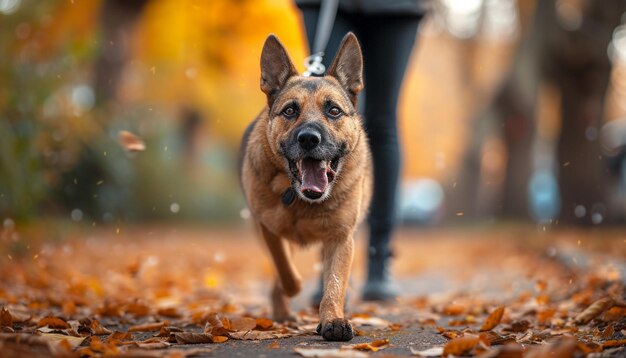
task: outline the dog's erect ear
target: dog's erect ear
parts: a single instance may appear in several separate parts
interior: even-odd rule
[[[352,32],[348,32],[343,39],[336,56],[328,71],[328,75],[335,77],[350,96],[353,103],[356,105],[357,94],[363,89],[363,81],[362,77],[363,63],[362,55],[360,46],[356,37]]]
[[[260,85],[261,89],[267,96],[269,106],[273,101],[278,92],[285,84],[290,77],[299,74],[292,63],[285,49],[276,36],[272,34],[266,39],[261,56],[261,78]]]

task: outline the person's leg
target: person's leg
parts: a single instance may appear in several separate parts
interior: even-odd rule
[[[395,214],[396,198],[400,169],[400,152],[397,128],[397,106],[405,71],[415,40],[420,17],[388,17],[367,17],[362,21],[367,24],[362,27],[361,39],[364,57],[364,77],[366,91],[364,117],[373,157],[374,173],[374,189],[369,217],[369,236],[367,281],[363,291],[363,300],[384,300],[394,298],[397,294],[390,281],[389,270],[391,251],[389,246],[395,224]]]

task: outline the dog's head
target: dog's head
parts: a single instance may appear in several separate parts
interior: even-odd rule
[[[325,77],[304,77],[299,75],[283,46],[275,36],[270,35],[264,45],[261,58],[261,89],[266,94],[268,103],[267,136],[270,148],[274,155],[281,157],[292,183],[294,189],[303,200],[311,202],[320,202],[329,197],[332,187],[339,178],[343,163],[358,143],[363,132],[361,119],[356,110],[357,95],[363,87],[361,49],[354,34],[348,33],[343,40],[335,58]]]

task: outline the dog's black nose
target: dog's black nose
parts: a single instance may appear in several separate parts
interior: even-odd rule
[[[298,134],[297,139],[299,144],[302,149],[309,150],[313,149],[318,146],[321,141],[321,134],[316,130],[312,128],[306,128],[301,130]]]

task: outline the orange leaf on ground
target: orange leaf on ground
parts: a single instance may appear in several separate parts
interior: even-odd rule
[[[467,308],[463,306],[458,304],[450,304],[442,309],[442,313],[446,315],[453,316],[459,315],[464,313],[466,309]]]
[[[452,355],[459,356],[467,354],[479,344],[480,340],[478,336],[470,335],[466,335],[461,337],[455,338],[448,342],[444,348],[443,356]]]
[[[128,330],[129,332],[150,331],[158,331],[163,327],[169,326],[169,321],[166,320],[161,322],[149,323],[131,326]]]
[[[12,327],[13,323],[13,319],[11,315],[8,310],[4,307],[2,307],[0,311],[0,327]]]
[[[626,339],[621,339],[619,340],[610,340],[603,343],[602,342],[602,346],[605,348],[614,347],[626,346]]]
[[[242,331],[232,332],[228,333],[228,336],[233,339],[242,340],[261,340],[272,339],[285,338],[294,335],[291,333],[279,331],[262,331],[252,330],[250,331]]]
[[[497,326],[501,321],[505,309],[502,305],[502,307],[499,307],[492,312],[486,319],[484,323],[480,329],[480,331],[487,331],[491,330]]]
[[[267,318],[257,318],[256,321],[256,327],[257,329],[266,330],[272,328],[272,327],[274,324],[274,323],[271,319]]]
[[[150,311],[149,307],[147,305],[140,303],[134,302],[136,303],[131,303],[127,305],[124,307],[124,311],[136,317],[143,317],[148,315]]]
[[[254,318],[246,317],[241,317],[231,321],[231,329],[235,331],[248,331],[253,329],[257,326],[256,321]]]
[[[593,303],[577,316],[574,321],[577,324],[585,324],[589,322],[593,319],[598,316],[605,311],[611,308],[615,305],[615,301],[610,297],[605,297],[598,300]]]
[[[211,334],[205,333],[183,332],[178,333],[173,333],[177,343],[182,344],[193,344],[210,343],[214,343],[213,337]]]
[[[49,316],[42,319],[37,323],[37,328],[47,326],[51,328],[60,329],[65,329],[70,328],[69,324],[64,320],[58,317],[53,317]]]
[[[107,337],[108,342],[116,344],[118,344],[121,342],[132,341],[133,337],[131,333],[129,332],[122,332],[116,331]]]
[[[159,315],[172,318],[177,318],[181,317],[181,313],[174,307],[170,307],[166,308],[162,308],[157,311],[158,315]]]
[[[365,351],[370,351],[375,352],[381,349],[382,349],[389,344],[389,339],[384,339],[380,340],[376,340],[372,342],[368,343],[363,343],[352,346],[353,349]]]

